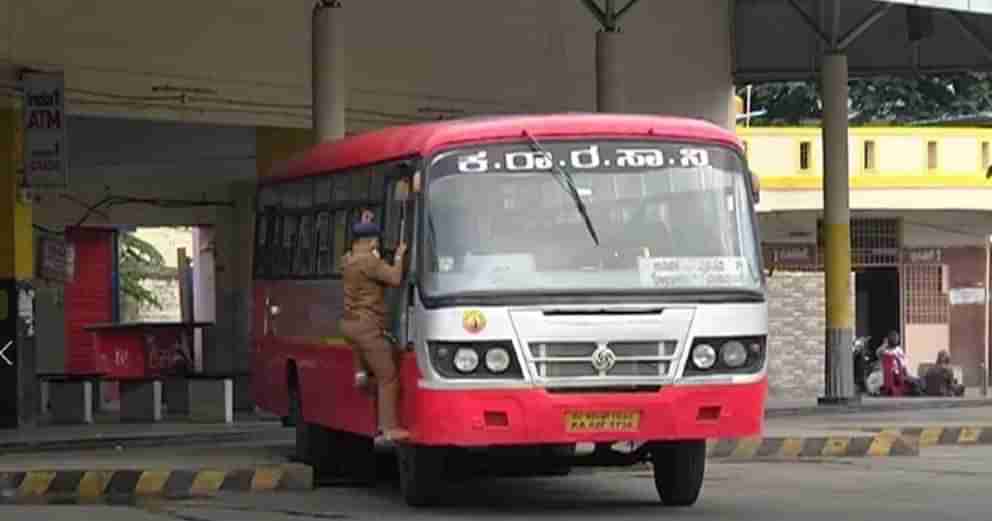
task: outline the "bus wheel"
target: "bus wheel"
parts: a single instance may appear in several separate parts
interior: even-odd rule
[[[675,507],[691,506],[697,501],[702,487],[705,470],[706,452],[706,444],[704,440],[656,443],[651,448],[652,462],[656,489],[664,505]]]
[[[415,507],[436,505],[440,500],[443,482],[442,475],[445,464],[446,450],[442,448],[410,445],[399,445],[397,451],[401,491],[407,504]]]

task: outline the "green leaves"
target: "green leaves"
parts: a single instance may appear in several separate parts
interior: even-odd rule
[[[877,77],[851,80],[849,84],[851,123],[858,125],[883,124],[907,124],[937,121],[956,117],[974,115],[992,110],[992,81],[987,73],[963,73],[943,76]],[[804,82],[786,82],[755,85],[752,92],[752,111],[767,110],[767,114],[752,117],[752,125],[791,125],[818,124],[821,116],[821,101],[816,82]]]
[[[161,253],[151,244],[128,232],[120,234],[119,249],[119,267],[120,289],[124,296],[130,299],[139,306],[144,305],[162,309],[162,305],[154,293],[144,288],[141,284],[142,280],[174,278],[176,270],[165,265],[165,260]]]

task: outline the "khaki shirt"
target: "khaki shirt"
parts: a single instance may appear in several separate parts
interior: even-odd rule
[[[360,321],[368,325],[381,329],[385,328],[386,318],[385,286],[399,286],[402,276],[401,267],[388,264],[380,258],[377,252],[367,247],[360,247],[356,245],[355,249],[343,257],[342,274],[344,289],[344,310],[342,319],[346,321]]]

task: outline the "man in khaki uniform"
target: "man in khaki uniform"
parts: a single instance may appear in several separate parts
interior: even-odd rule
[[[344,307],[343,315],[339,325],[344,337],[353,348],[357,370],[370,369],[378,384],[379,415],[382,432],[386,438],[395,441],[407,438],[409,433],[400,427],[398,421],[399,377],[396,358],[393,347],[385,337],[386,315],[385,287],[399,287],[402,280],[406,243],[400,243],[396,251],[393,265],[388,264],[380,258],[378,247],[379,228],[371,219],[370,214],[364,213],[362,220],[353,227],[354,242],[351,251],[346,254],[343,260]]]

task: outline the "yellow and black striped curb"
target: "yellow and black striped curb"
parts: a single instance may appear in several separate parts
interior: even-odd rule
[[[785,460],[831,458],[881,457],[894,456],[919,456],[919,448],[913,441],[893,433],[884,432],[869,436],[782,437],[747,438],[715,440],[708,442],[707,455],[709,459],[724,460]]]
[[[865,429],[866,431],[877,432],[884,434],[896,435],[913,440],[921,448],[936,446],[963,445],[992,445],[992,427],[986,426],[957,426],[951,427],[940,426],[936,427],[913,427]]]
[[[68,470],[13,472],[0,472],[0,502],[17,502],[55,497],[70,500],[91,500],[153,497],[175,499],[212,496],[225,492],[260,492],[294,490],[311,490],[314,485],[313,472],[309,466],[291,464],[227,470],[198,469],[194,470]]]

